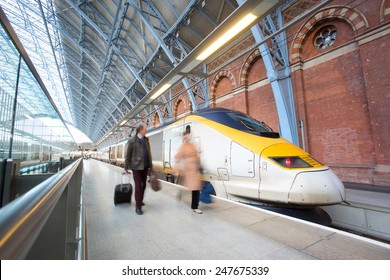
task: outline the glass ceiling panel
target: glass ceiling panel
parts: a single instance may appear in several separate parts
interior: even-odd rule
[[[71,115],[71,111],[66,92],[61,81],[61,78],[46,29],[42,18],[42,14],[39,5],[39,1],[35,0],[0,0],[1,6],[33,63],[56,105],[65,121],[73,124],[73,120]],[[30,105],[36,108],[39,104],[39,98],[35,97],[31,97],[31,99],[26,99],[33,103]],[[40,0],[43,8],[43,12],[47,13],[46,9],[47,5],[46,0]],[[48,25],[49,33],[54,34],[52,27]],[[53,44],[57,45],[54,38],[51,38]],[[57,57],[57,62],[62,61],[61,57]],[[60,55],[57,51],[55,55]],[[26,82],[25,86],[29,85]],[[41,110],[45,110],[43,107]]]
[[[18,100],[19,104],[25,108],[29,114],[33,114],[43,116],[48,116],[52,117],[57,115],[54,109],[48,101],[44,93],[28,68],[26,64],[22,64],[20,79],[19,84],[19,94]],[[7,37],[5,32],[1,27],[0,48],[1,54],[0,58],[1,66],[0,64],[1,78],[1,88],[6,92],[14,93],[17,80],[18,56],[17,50],[11,45],[11,41]]]

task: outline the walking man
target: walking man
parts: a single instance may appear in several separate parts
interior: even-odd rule
[[[151,156],[149,140],[146,136],[146,126],[141,125],[137,128],[135,137],[130,138],[127,144],[126,156],[125,157],[125,164],[124,168],[126,173],[128,173],[128,169],[132,170],[135,186],[136,215],[143,215],[142,206],[144,206],[143,200],[146,187],[146,183],[147,175],[149,171],[152,167],[152,160]]]

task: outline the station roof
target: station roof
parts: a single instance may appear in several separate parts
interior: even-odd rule
[[[129,113],[137,107],[145,97],[150,97],[165,78],[216,30],[220,28],[221,24],[238,10],[238,4],[245,1],[226,0],[33,0],[0,0],[1,6],[36,68],[64,120],[81,130],[95,143],[102,139],[121,123],[129,122]],[[154,107],[167,102],[165,96],[155,99]],[[187,85],[192,84],[191,77],[187,76]],[[259,4],[264,1],[246,1]]]
[[[64,119],[82,131],[95,142],[121,121],[128,111],[159,83],[162,78],[171,70],[224,20],[239,6],[235,0],[87,0],[0,0],[1,6],[40,75]]]

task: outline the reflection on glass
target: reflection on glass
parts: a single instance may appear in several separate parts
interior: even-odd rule
[[[38,166],[44,163],[58,160],[61,157],[65,157],[69,156],[69,152],[75,148],[74,141],[68,130],[55,110],[44,92],[24,61],[22,59],[20,71],[17,98],[17,103],[15,115],[15,126],[13,138],[13,145],[10,147],[11,131],[13,120],[13,112],[17,81],[17,72],[19,61],[19,53],[5,31],[0,25],[0,159],[4,159],[9,158],[10,148],[12,149],[12,153],[11,158],[21,160],[21,169],[31,166]],[[40,169],[45,172],[46,169]]]

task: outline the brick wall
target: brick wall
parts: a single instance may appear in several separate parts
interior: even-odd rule
[[[385,45],[389,43],[389,24],[380,18],[382,1],[358,1],[348,7],[341,7],[345,1],[333,1],[331,6],[323,9],[315,17],[294,26],[295,40],[291,43],[290,54],[295,70],[293,74],[294,89],[297,89],[298,118],[303,119],[306,124],[306,133],[308,146],[310,153],[332,167],[343,180],[348,181],[390,185],[390,158],[388,142],[390,136],[389,127],[386,123],[390,120],[388,111],[389,99],[386,80],[390,73],[388,57],[389,53]],[[313,45],[314,40],[320,29],[328,25],[336,26],[338,32],[335,44],[324,50],[316,50]]]
[[[371,183],[390,186],[390,81],[390,1],[374,0],[366,1],[360,0],[352,1],[334,1],[311,17],[305,19],[287,30],[287,34],[292,72],[292,78],[297,120],[303,120],[306,148],[314,157],[328,165],[345,181]],[[279,121],[272,89],[266,77],[266,71],[259,53],[254,51],[246,54],[222,67],[228,61],[236,56],[241,51],[248,48],[255,43],[249,32],[247,37],[209,64],[209,71],[220,70],[209,78],[210,98],[214,98],[216,106],[231,108],[247,113],[259,120],[264,121],[277,131]],[[323,50],[316,49],[313,43],[320,29],[330,25],[337,27],[337,36],[334,44]]]
[[[360,55],[362,63],[362,67],[369,113],[372,132],[373,142],[376,162],[375,171],[375,182],[379,184],[389,184],[390,180],[390,79],[389,81],[390,73],[390,34],[360,46]]]

